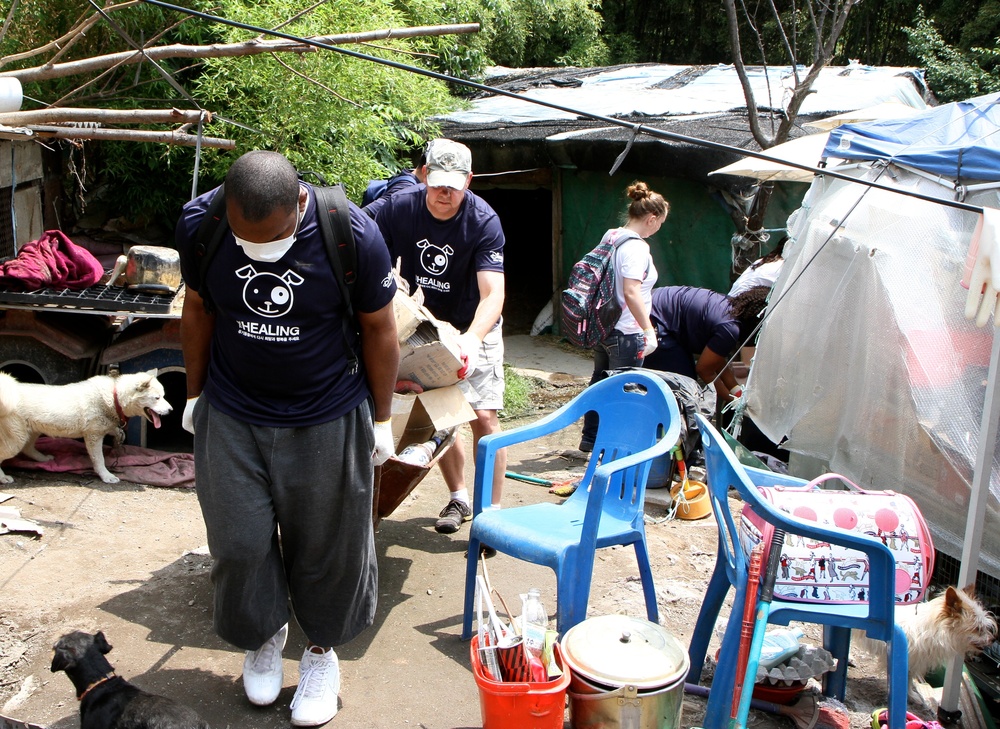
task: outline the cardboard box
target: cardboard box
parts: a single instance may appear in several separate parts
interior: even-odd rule
[[[400,363],[397,380],[407,380],[417,383],[422,389],[427,390],[453,385],[459,381],[458,373],[463,366],[456,340],[459,333],[452,325],[436,319],[422,304],[423,297],[420,289],[412,296],[407,295],[403,288],[398,288],[393,303],[398,339],[400,343]]]
[[[423,479],[458,438],[458,426],[475,418],[475,414],[461,390],[455,385],[428,391],[417,395],[394,395],[392,412],[393,434],[397,453],[410,444],[428,441],[434,433],[443,430],[451,430],[449,436],[439,447],[431,461],[425,467],[402,462],[393,456],[381,468],[380,476],[377,480],[373,523],[377,526],[380,520],[392,513]]]
[[[422,322],[415,333],[401,347],[398,380],[408,380],[419,384],[425,391],[455,385],[460,379],[458,374],[464,366],[456,346],[440,339],[440,330],[429,322]]]
[[[415,331],[422,321],[427,321],[430,316],[429,312],[401,289],[397,289],[393,301],[394,315],[396,323],[398,341],[403,344]]]
[[[373,522],[377,526],[380,520],[395,510],[457,439],[457,427],[477,417],[458,385],[458,373],[463,366],[455,340],[459,332],[448,323],[437,320],[422,304],[422,292],[419,288],[413,296],[408,296],[404,281],[398,288],[393,303],[400,349],[400,361],[397,380],[414,382],[423,392],[416,394],[394,394],[392,409],[392,429],[397,454],[409,444],[429,441],[436,431],[449,430],[450,434],[437,450],[429,464],[421,466],[405,463],[394,457],[381,466],[376,482],[376,496],[373,508]]]

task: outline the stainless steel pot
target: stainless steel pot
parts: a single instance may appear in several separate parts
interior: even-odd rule
[[[690,663],[686,650],[666,629],[647,620],[617,615],[609,615],[588,619],[570,629],[560,641],[564,659],[573,676],[568,691],[572,729],[680,729],[684,682]]]
[[[126,255],[119,256],[110,278],[111,283],[153,293],[171,293],[177,291],[181,282],[179,254],[175,249],[158,246],[135,245],[131,247]]]

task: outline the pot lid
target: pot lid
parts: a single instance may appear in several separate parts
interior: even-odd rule
[[[608,686],[633,685],[640,689],[664,687],[684,678],[689,668],[689,658],[684,647],[663,627],[644,619],[618,615],[606,615],[588,619],[571,628],[560,641],[564,658],[571,669],[586,678]]]

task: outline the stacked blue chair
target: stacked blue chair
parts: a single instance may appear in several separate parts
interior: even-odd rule
[[[591,386],[566,405],[535,423],[482,438],[478,444],[472,523],[469,542],[462,637],[467,640],[472,634],[473,603],[479,551],[483,544],[527,562],[548,566],[555,571],[557,580],[557,629],[562,633],[586,618],[596,549],[631,544],[635,550],[649,621],[658,622],[658,612],[643,523],[645,490],[652,460],[666,453],[677,443],[680,432],[680,415],[674,395],[662,379],[638,370],[617,374]],[[590,410],[599,415],[599,427],[595,444],[580,485],[563,504],[546,503],[484,511],[483,504],[492,504],[492,480],[497,450],[541,437],[574,425]]]
[[[704,729],[724,729],[728,727],[736,674],[742,617],[746,600],[756,600],[757,596],[747,594],[749,560],[740,543],[738,526],[729,509],[728,489],[735,488],[744,501],[762,519],[787,532],[865,552],[870,564],[868,604],[831,604],[783,601],[775,593],[768,618],[770,624],[788,625],[791,620],[824,625],[824,646],[838,661],[837,669],[825,677],[824,694],[843,700],[846,688],[847,661],[852,629],[866,630],[868,637],[886,642],[888,661],[888,701],[890,729],[904,728],[908,683],[907,640],[894,618],[895,563],[891,551],[877,539],[799,519],[771,507],[759,494],[757,486],[804,486],[806,481],[741,465],[719,432],[706,420],[698,415],[705,451],[711,503],[719,528],[719,546],[716,564],[695,627],[689,649],[691,665],[688,682],[699,683],[710,639],[724,601],[731,587],[735,588],[734,602],[722,642],[704,721]]]

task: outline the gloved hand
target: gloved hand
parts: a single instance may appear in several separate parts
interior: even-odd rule
[[[739,384],[730,390],[730,396],[732,400],[737,400],[741,398],[743,394],[743,386]]]
[[[467,332],[458,336],[456,340],[459,346],[460,351],[460,355],[464,365],[462,369],[458,372],[458,378],[464,379],[475,370],[478,363],[479,353],[481,345],[481,341],[473,334]]]
[[[182,428],[193,435],[195,432],[193,420],[193,411],[200,396],[197,396],[188,398],[182,415]]]
[[[1000,327],[1000,302],[997,295],[1000,290],[1000,211],[992,208],[984,208],[984,213],[973,236],[967,258],[965,276],[961,282],[969,288],[966,301],[965,314],[967,319],[975,319],[976,325],[980,327],[985,326],[990,314],[994,312],[994,325]]]
[[[644,342],[643,350],[641,355],[643,359],[657,349],[658,343],[655,329],[643,329]]]
[[[376,421],[374,424],[375,448],[373,454],[373,462],[375,466],[379,466],[383,464],[391,457],[395,454],[395,448],[390,419],[385,421]]]

